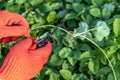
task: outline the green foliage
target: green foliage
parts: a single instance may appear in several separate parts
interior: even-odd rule
[[[115,5],[108,3],[106,3],[106,5],[105,3],[103,7],[106,8],[112,12],[115,10]]]
[[[79,14],[78,15],[84,12],[85,10],[85,5],[83,4],[77,3],[73,3],[72,6],[75,12]]]
[[[15,0],[16,3],[20,5],[24,3],[25,2],[27,1],[25,0]]]
[[[64,46],[64,49],[63,47],[61,51],[60,49],[59,56],[62,58],[67,58],[71,53],[71,49],[66,47],[66,49]]]
[[[87,77],[83,74],[75,74],[72,76],[72,80],[87,80]]]
[[[103,4],[103,0],[98,0],[100,1],[96,0],[91,0],[93,5],[97,6],[101,6]]]
[[[71,72],[68,70],[60,70],[60,75],[66,80],[71,80],[71,76],[72,76]]]
[[[98,72],[99,68],[99,60],[93,59],[91,59],[88,64],[88,67],[90,71],[94,74],[96,74]]]
[[[24,16],[27,20],[30,25],[31,30],[30,31],[30,35],[38,39],[42,36],[51,31],[57,26],[60,26],[56,32],[51,36],[50,41],[52,43],[53,49],[52,54],[51,54],[47,63],[33,80],[119,80],[120,78],[120,24],[120,5],[119,0],[0,0],[0,10],[4,10],[4,9],[9,11],[18,13]],[[17,41],[6,44],[0,44],[0,62],[1,66],[4,59],[8,52],[14,44],[18,42],[19,41]],[[62,21],[64,22],[60,25],[61,20]]]
[[[96,38],[99,42],[100,41],[105,37],[109,35],[110,31],[109,27],[107,26],[106,22],[102,21],[98,21],[95,27],[97,28],[96,32],[95,33]]]
[[[65,18],[67,20],[72,19],[76,17],[76,13],[72,12],[67,14],[66,13]]]
[[[62,3],[57,2],[52,4],[51,3],[50,10],[60,9],[58,8],[62,7]]]
[[[118,37],[119,34],[120,36],[120,19],[118,18],[117,17],[114,21],[113,26],[113,31],[116,37]]]
[[[47,17],[47,21],[50,22],[54,22],[55,20],[55,23],[58,18],[59,20],[59,17],[55,11],[51,11]]]
[[[103,8],[102,12],[102,16],[104,19],[108,19],[111,15],[111,13],[109,9],[105,8]]]
[[[73,0],[64,0],[67,2],[73,3],[75,1]]]
[[[91,8],[90,10],[90,14],[95,17],[101,17],[101,12],[99,8]]]

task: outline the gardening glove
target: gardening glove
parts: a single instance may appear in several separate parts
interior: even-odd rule
[[[6,11],[7,10],[4,10],[0,12],[0,42],[5,43],[16,40],[22,36],[26,36],[26,38],[29,34],[29,26],[27,22],[24,18],[24,17],[18,14]]]
[[[44,46],[40,48],[33,49],[33,48],[31,49],[32,46],[35,45],[35,39],[31,38],[28,38],[24,40],[15,45],[10,51],[5,59],[1,68],[0,69],[0,75],[2,80],[29,80],[35,76],[41,69],[43,66],[47,61],[52,49],[52,47],[49,41],[45,46]]]

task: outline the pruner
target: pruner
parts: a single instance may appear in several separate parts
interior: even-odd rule
[[[52,35],[53,35],[54,31],[55,33],[58,28],[58,26],[56,27],[55,28],[52,32],[50,32],[47,34],[48,35],[43,38],[38,40],[36,44],[36,45],[38,48],[42,47],[47,44],[47,43],[49,39]],[[62,25],[63,21],[61,21],[59,25],[60,27]]]

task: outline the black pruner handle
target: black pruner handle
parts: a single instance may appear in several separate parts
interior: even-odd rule
[[[38,40],[36,44],[37,48],[39,48],[45,46],[47,44],[48,40],[47,38],[43,38],[39,40]]]

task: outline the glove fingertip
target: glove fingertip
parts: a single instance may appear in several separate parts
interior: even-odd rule
[[[25,39],[16,44],[15,46],[20,48],[22,50],[28,50],[31,46],[32,45],[34,40],[36,39],[33,38],[29,38]]]
[[[35,38],[30,38],[32,37],[28,38],[22,43],[27,47],[25,48],[29,49],[31,46],[31,44],[32,46],[35,41]]]
[[[51,54],[52,50],[52,46],[50,42],[48,40],[48,43],[44,46],[40,48],[38,48],[34,50],[33,51],[32,53],[36,56],[38,56],[46,58]]]

